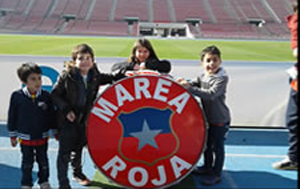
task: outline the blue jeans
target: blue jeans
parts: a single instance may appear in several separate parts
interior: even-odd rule
[[[36,159],[39,168],[38,173],[38,184],[40,184],[44,182],[48,182],[49,174],[49,166],[47,152],[48,146],[46,143],[45,145],[39,146],[29,146],[21,145],[22,159],[22,163],[21,167],[22,169],[22,177],[21,184],[24,186],[33,186],[32,179],[32,172],[33,164],[35,160]]]
[[[288,153],[289,159],[293,162],[297,163],[298,161],[298,116],[298,96],[297,92],[292,89],[291,89],[289,98],[288,103],[286,114],[286,126],[289,131],[289,135],[288,139],[289,145]]]
[[[226,138],[226,135],[229,129],[229,123],[225,123],[224,126],[215,126],[211,124],[209,124],[207,135],[206,147],[204,153],[204,167],[209,168],[207,169],[212,169],[214,174],[218,176],[221,176],[222,171],[225,158],[225,146],[224,142]]]

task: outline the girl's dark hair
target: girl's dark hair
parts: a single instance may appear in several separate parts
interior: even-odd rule
[[[142,47],[146,48],[149,52],[149,56],[148,59],[151,59],[158,60],[158,58],[149,40],[144,38],[143,38],[141,39],[140,39],[134,43],[131,54],[128,60],[128,62],[135,62],[140,63],[136,57],[135,54],[136,54],[136,50],[141,47]]]
[[[209,46],[202,50],[202,52],[200,54],[201,61],[203,61],[205,55],[208,54],[218,55],[218,56],[221,60],[221,53],[220,51],[216,46],[212,45],[213,46]]]
[[[77,45],[72,51],[72,60],[75,61],[77,57],[78,54],[81,53],[89,53],[91,55],[93,62],[94,60],[94,54],[93,50],[89,45],[85,44],[79,44],[81,45]]]
[[[31,62],[26,62],[28,63],[24,63],[17,69],[17,73],[19,78],[22,82],[27,83],[27,80],[30,74],[34,73],[38,74],[42,74],[42,72],[39,66],[35,63]]]

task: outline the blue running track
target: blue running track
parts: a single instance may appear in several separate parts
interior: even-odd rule
[[[191,175],[177,185],[170,188],[231,188],[244,189],[251,188],[262,189],[266,188],[273,189],[292,189],[297,188],[298,179],[297,175],[297,171],[290,171],[274,170],[271,165],[275,162],[285,158],[287,150],[287,131],[284,129],[249,129],[232,128],[227,136],[226,147],[226,153],[225,166],[221,183],[211,187],[206,187],[200,184],[201,177]],[[20,167],[21,163],[21,155],[19,147],[15,148],[11,147],[5,124],[1,124],[0,129],[0,188],[20,188],[21,171]],[[51,187],[58,188],[56,168],[56,159],[58,148],[58,142],[51,138],[49,144],[50,178]],[[84,151],[83,163],[84,171],[90,178],[94,180],[92,188],[99,188],[105,184],[98,182],[95,176],[97,172],[86,148]],[[34,187],[37,188],[37,165],[35,164],[33,172],[33,176],[35,183]],[[82,187],[72,180],[71,185],[74,188],[88,188]],[[71,169],[69,173],[71,179]],[[202,160],[198,161],[200,165]]]

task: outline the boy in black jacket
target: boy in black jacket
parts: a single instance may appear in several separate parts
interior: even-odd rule
[[[89,185],[91,182],[82,171],[82,166],[81,159],[83,147],[86,145],[86,123],[91,109],[96,98],[99,86],[102,85],[111,83],[125,76],[122,74],[118,74],[114,75],[110,74],[100,73],[94,61],[94,53],[91,47],[85,44],[80,44],[73,49],[71,62],[67,62],[66,68],[61,75],[51,94],[54,103],[58,110],[56,118],[58,122],[59,138],[59,150],[57,160],[57,168],[58,172],[59,188],[71,188],[67,174],[68,172],[68,165],[70,161],[73,171],[73,179],[82,185]]]
[[[49,133],[48,132],[51,127],[53,127],[52,121],[54,117],[52,104],[50,96],[48,92],[41,89],[42,79],[41,70],[39,66],[33,63],[25,63],[18,68],[17,72],[20,79],[25,85],[25,87],[13,92],[11,96],[7,125],[11,139],[11,144],[14,148],[18,143],[17,136],[19,139],[22,155],[22,188],[32,188],[33,185],[32,180],[32,170],[34,161],[36,160],[39,166],[38,179],[39,177],[38,183],[40,188],[47,189],[51,188],[48,182],[49,174],[49,166],[47,153]]]

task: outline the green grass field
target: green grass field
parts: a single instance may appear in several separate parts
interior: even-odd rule
[[[202,49],[209,45],[216,45],[222,50],[222,59],[228,61],[233,60],[256,61],[280,61],[287,62],[294,61],[289,41],[239,41],[217,40],[179,40],[172,39],[168,40],[164,39],[150,39],[151,42],[156,52],[161,59],[192,59],[197,60]],[[135,38],[115,38],[95,37],[61,36],[48,36],[26,35],[6,35],[2,34],[0,37],[0,55],[34,55],[57,56],[70,56],[71,49],[78,44],[82,43],[86,43],[92,46],[95,52],[96,57],[128,57],[132,48]]]

